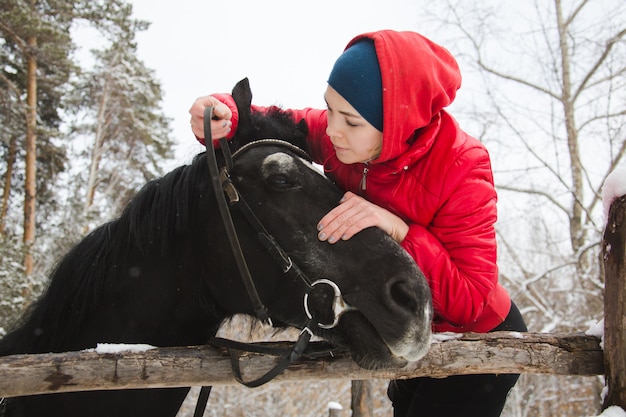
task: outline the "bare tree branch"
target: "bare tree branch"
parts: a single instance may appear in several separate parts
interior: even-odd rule
[[[565,25],[568,26],[573,22],[581,11],[589,2],[589,0],[583,0],[576,8],[572,13],[569,18],[565,20]]]
[[[603,51],[582,81],[576,90],[572,97],[572,102],[575,102],[583,91],[585,91],[587,85],[591,79],[598,70],[610,55],[611,51],[617,42],[626,36],[626,29],[623,29],[606,41],[605,47]]]

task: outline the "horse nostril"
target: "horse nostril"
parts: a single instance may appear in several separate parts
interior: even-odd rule
[[[417,290],[410,282],[402,279],[391,279],[386,286],[387,303],[390,308],[396,311],[406,314],[414,315],[418,313]]]

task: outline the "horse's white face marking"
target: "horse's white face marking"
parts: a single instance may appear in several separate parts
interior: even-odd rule
[[[268,156],[264,159],[261,167],[261,171],[265,177],[273,173],[278,173],[287,174],[291,172],[297,168],[295,161],[293,157],[285,153],[279,152]]]
[[[277,173],[288,174],[297,169],[295,157],[282,152],[278,152],[267,156],[264,160],[261,167],[261,171],[264,176]],[[302,159],[305,163],[304,165],[318,174],[324,176],[322,173],[306,160]]]

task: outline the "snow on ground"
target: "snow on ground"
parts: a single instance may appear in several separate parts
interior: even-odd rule
[[[626,417],[626,411],[625,411],[621,408],[616,406],[612,406],[612,407],[607,408],[603,413],[596,417]]]

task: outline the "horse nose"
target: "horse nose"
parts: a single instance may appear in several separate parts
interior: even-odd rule
[[[384,301],[388,308],[395,313],[403,316],[407,316],[415,318],[424,308],[420,307],[421,289],[419,285],[404,278],[392,278],[385,283],[384,292]]]

